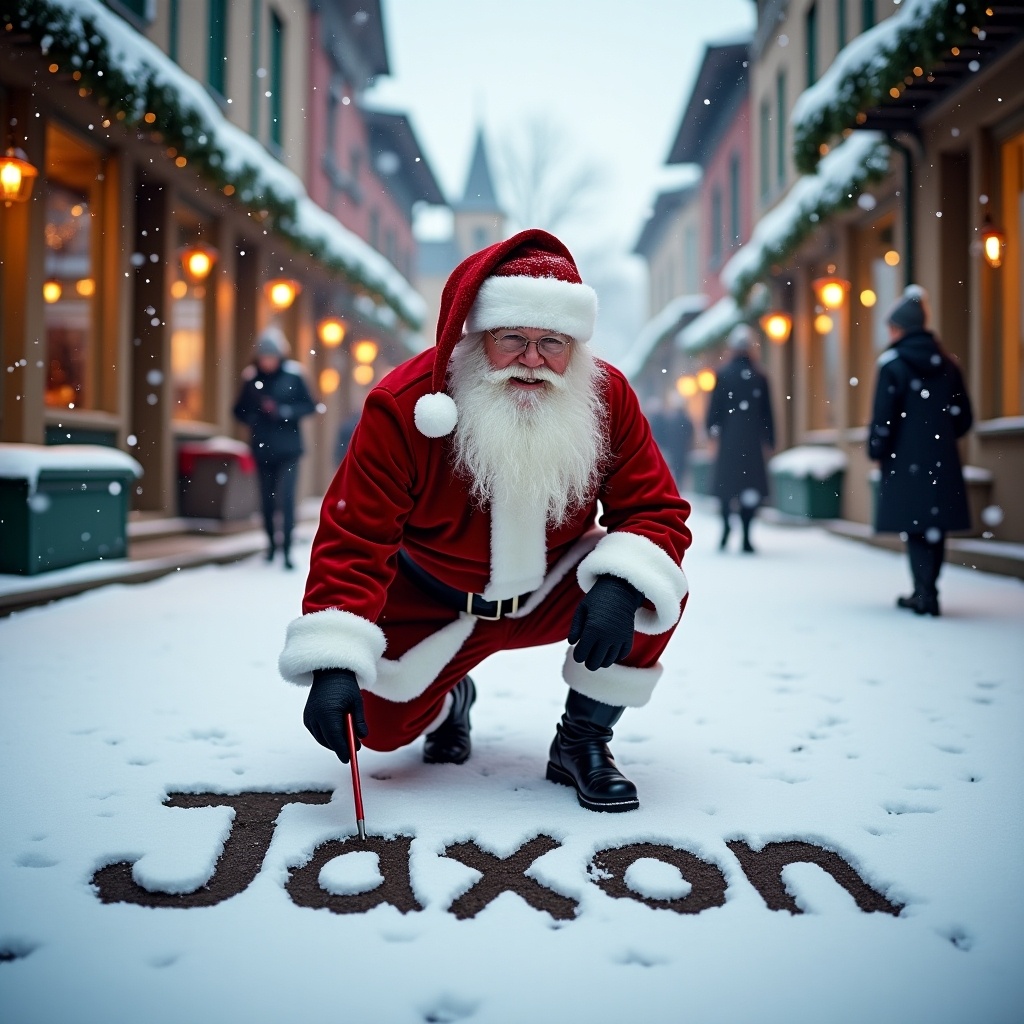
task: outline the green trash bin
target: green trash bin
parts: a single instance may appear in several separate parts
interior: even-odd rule
[[[774,505],[781,512],[791,515],[817,519],[837,519],[841,514],[843,482],[847,463],[846,454],[837,448],[824,446],[799,446],[784,452],[770,460],[769,469],[772,480]]]
[[[0,573],[33,574],[95,560],[127,557],[127,519],[132,481],[143,473],[138,463],[123,451],[103,446],[81,445],[44,446],[0,443]]]

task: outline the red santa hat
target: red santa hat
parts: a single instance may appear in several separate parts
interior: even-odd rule
[[[466,332],[479,332],[504,327],[530,327],[551,330],[585,343],[592,337],[598,308],[595,290],[584,284],[571,253],[556,237],[540,229],[528,229],[472,255],[453,270],[442,293],[436,336],[436,352],[430,393],[421,397],[415,405],[415,424],[423,435],[436,438],[451,434],[458,421],[456,404],[445,392],[448,364],[456,345]]]

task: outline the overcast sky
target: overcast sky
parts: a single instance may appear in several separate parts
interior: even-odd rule
[[[659,184],[667,180],[662,167],[706,45],[752,33],[757,15],[752,0],[427,0],[382,0],[391,72],[369,95],[375,106],[406,110],[442,189],[450,199],[462,195],[476,122],[481,118],[489,141],[497,148],[501,136],[517,132],[526,120],[543,114],[565,130],[566,154],[601,165],[606,183],[597,218],[592,218],[581,244],[606,244],[628,251],[634,243]]]

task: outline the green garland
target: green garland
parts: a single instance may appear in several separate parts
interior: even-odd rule
[[[1,14],[2,30],[12,36],[28,36],[59,71],[71,74],[85,95],[89,93],[119,121],[166,147],[171,158],[183,157],[217,189],[239,201],[259,221],[292,244],[297,249],[379,301],[385,301],[406,324],[417,330],[420,318],[382,282],[373,280],[362,265],[346,260],[330,250],[321,238],[304,234],[298,227],[296,201],[262,180],[259,169],[248,164],[230,173],[225,166],[225,152],[215,141],[213,127],[171,86],[159,80],[156,70],[143,62],[140,73],[130,78],[112,60],[109,41],[87,15],[72,12],[51,0],[20,0],[16,14]]]
[[[849,179],[824,188],[817,200],[810,208],[801,210],[794,218],[787,231],[771,247],[763,246],[757,260],[739,274],[730,287],[730,293],[740,306],[754,285],[770,276],[774,267],[785,262],[828,217],[852,206],[866,186],[883,179],[889,169],[889,146],[880,140],[868,153],[865,159]]]
[[[925,18],[914,24],[905,26],[886,41],[868,64],[850,72],[840,83],[835,99],[794,124],[794,161],[800,173],[812,173],[820,158],[821,147],[829,144],[847,129],[856,127],[858,114],[887,101],[890,88],[902,84],[907,77],[914,78],[914,67],[923,68],[926,72],[947,56],[952,47],[965,45],[974,38],[974,28],[984,26],[988,4],[982,0],[946,0],[935,4]]]

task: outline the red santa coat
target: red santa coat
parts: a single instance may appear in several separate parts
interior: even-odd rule
[[[470,497],[468,482],[452,470],[452,438],[427,438],[415,427],[415,402],[430,391],[435,350],[428,350],[397,368],[370,392],[349,450],[325,496],[300,618],[290,624],[279,666],[284,678],[307,684],[316,668],[348,668],[355,673],[362,689],[386,702],[416,704],[417,720],[436,704],[466,670],[467,649],[484,657],[495,649],[565,639],[574,606],[598,576],[607,573],[629,580],[647,599],[636,615],[637,643],[625,664],[590,672],[567,657],[564,675],[571,686],[609,704],[645,704],[660,672],[656,662],[679,618],[688,587],[680,563],[691,538],[686,522],[690,505],[680,497],[629,384],[618,370],[601,363],[611,454],[594,501],[556,528],[545,524],[545,509],[492,505],[482,510]],[[397,553],[402,546],[424,570],[452,587],[496,600],[532,592],[530,600],[513,616],[497,624],[439,607],[398,574]]]

